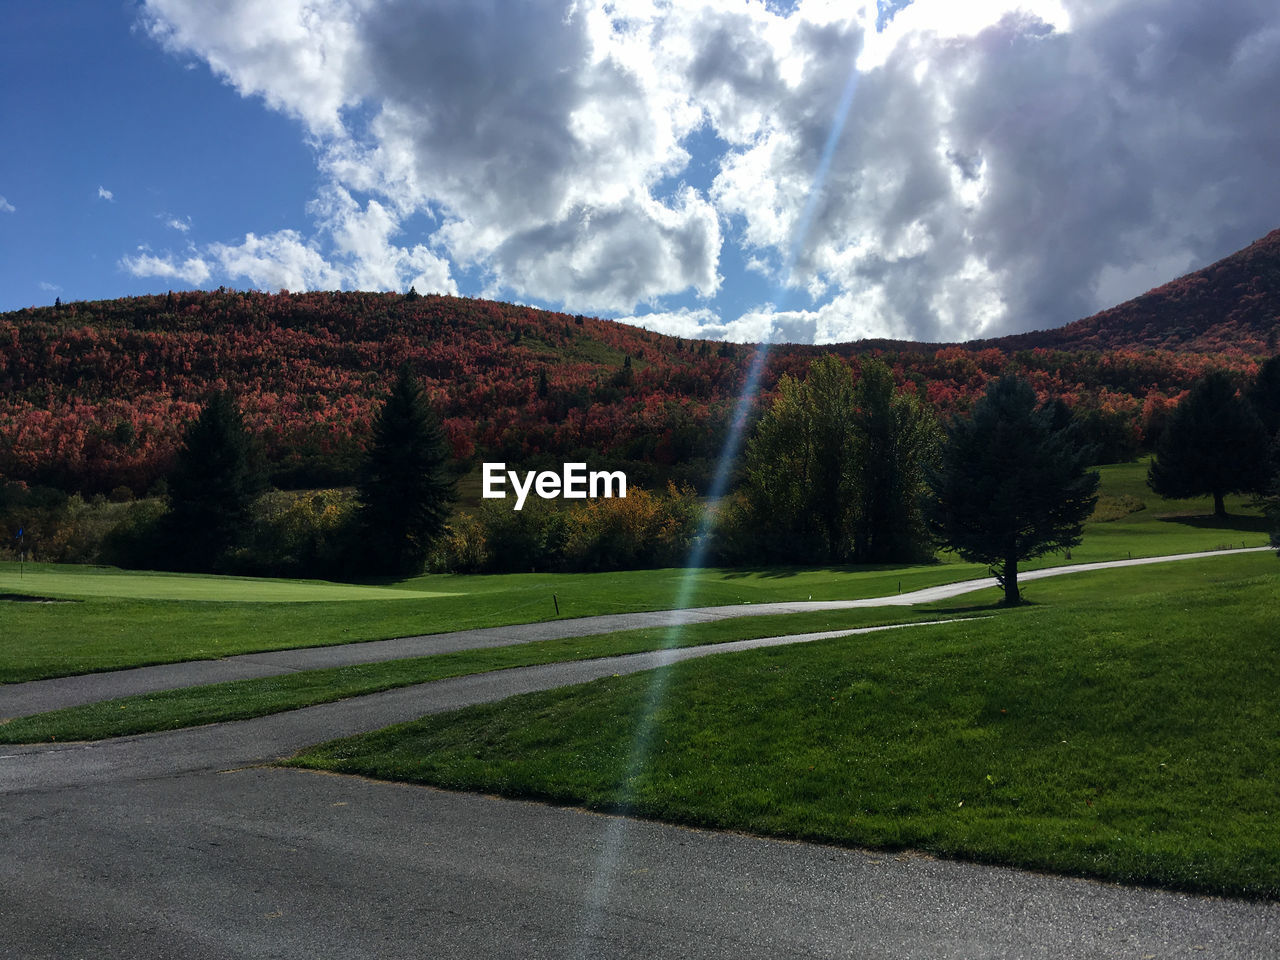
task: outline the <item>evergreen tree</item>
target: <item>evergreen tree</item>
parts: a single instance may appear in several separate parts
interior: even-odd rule
[[[1148,470],[1148,485],[1160,496],[1177,499],[1212,494],[1215,516],[1226,516],[1224,496],[1229,493],[1259,491],[1267,484],[1267,453],[1268,439],[1265,427],[1246,401],[1239,396],[1229,376],[1221,371],[1210,373],[1195,383],[1189,393],[1174,410],[1156,445],[1155,457]]]
[[[213,395],[197,419],[187,427],[168,484],[170,507],[165,523],[171,558],[182,569],[218,569],[227,551],[243,536],[249,525],[253,503],[267,485],[261,451],[249,433],[232,394],[224,391]]]
[[[402,368],[374,423],[372,441],[365,454],[357,486],[362,534],[370,568],[374,572],[398,575],[420,574],[432,541],[443,532],[456,496],[456,485],[448,470],[448,451],[441,425],[407,366]]]
[[[1275,438],[1280,431],[1280,356],[1273,356],[1263,363],[1254,382],[1247,391],[1246,397],[1255,414],[1261,421],[1269,437]]]
[[[969,417],[955,420],[948,431],[938,464],[925,470],[932,497],[928,507],[929,525],[937,537],[967,560],[989,564],[1004,591],[1006,605],[1021,602],[1017,579],[1019,562],[1080,543],[1083,524],[1095,505],[1099,475],[1086,469],[1089,451],[1078,442],[1074,427],[1056,423],[1052,406],[1037,407],[1035,393],[1027,383],[1010,375],[990,384]]]

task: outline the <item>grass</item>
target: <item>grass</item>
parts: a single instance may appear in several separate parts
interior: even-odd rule
[[[985,575],[984,566],[950,562],[908,567],[783,568],[754,570],[644,570],[601,574],[431,575],[389,584],[362,585],[126,572],[107,568],[44,565],[0,563],[0,593],[80,600],[67,605],[0,601],[0,682],[6,683],[151,664],[213,658],[250,652],[345,643],[514,623],[668,608],[682,595],[690,606],[876,596]],[[1071,563],[1206,550],[1222,546],[1263,545],[1268,541],[1261,518],[1240,497],[1228,498],[1229,518],[1212,518],[1210,500],[1162,501],[1145,488],[1146,462],[1102,467],[1102,495],[1114,519],[1087,524],[1084,544],[1072,551]],[[1062,555],[1049,555],[1024,566],[1029,569],[1063,563]],[[1132,500],[1143,502],[1141,510],[1121,509]],[[684,593],[685,577],[692,576],[692,589]]]
[[[411,598],[424,599],[450,595],[443,592],[420,589],[312,581],[130,571],[101,567],[43,564],[13,564],[0,564],[0,589],[10,593],[37,597],[82,599],[87,597],[210,602],[267,603],[339,602],[362,600],[386,602]]]
[[[381,588],[385,599],[288,603],[235,601],[238,581],[231,578],[204,578],[225,590],[223,603],[84,596],[81,603],[44,604],[0,601],[0,681],[13,682],[151,664],[223,657],[242,653],[344,643],[508,624],[667,608],[672,605],[684,581],[685,571],[669,569],[580,575],[566,574],[424,577]],[[904,591],[984,574],[984,568],[969,564],[937,564],[924,566],[752,571],[711,569],[694,571],[690,605],[865,597]],[[50,567],[49,572],[64,579],[55,588],[40,591],[48,596],[76,597],[76,583],[88,568]],[[20,585],[15,564],[0,564],[0,593],[31,593]],[[98,569],[104,577],[119,576],[122,594],[128,591],[132,575]],[[436,587],[440,595],[422,600],[414,593]],[[405,599],[394,599],[400,586]]]
[[[1274,702],[1280,683],[1280,625],[1275,604],[1280,576],[1274,555],[1255,554],[1069,577],[1028,585],[1035,605],[983,621],[856,637],[710,658],[445,714],[313,748],[294,761],[302,766],[623,811],[677,822],[834,843],[923,850],[938,855],[1201,892],[1280,898],[1280,717]]]
[[[53,741],[92,740],[251,718],[413,684],[502,669],[760,637],[929,620],[938,614],[903,607],[773,616],[686,625],[678,629],[650,628],[342,667],[306,671],[123,697],[0,722],[0,743],[31,743]]]

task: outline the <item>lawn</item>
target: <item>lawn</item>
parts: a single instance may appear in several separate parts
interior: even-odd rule
[[[928,609],[886,608],[766,616],[686,625],[678,628],[649,628],[357,665],[287,673],[277,676],[220,683],[118,698],[0,722],[0,743],[91,740],[249,718],[445,678],[510,668],[754,638],[930,620],[939,616]]]
[[[294,761],[302,766],[587,806],[684,823],[819,841],[899,849],[1208,893],[1280,898],[1280,716],[1274,700],[1280,685],[1280,563],[1266,553],[1079,575],[1029,585],[1031,606],[979,621],[847,638],[696,660],[667,668],[462,710],[319,746]],[[966,600],[965,607],[995,601],[995,591]]]
[[[66,599],[105,598],[248,603],[305,603],[361,600],[386,602],[411,598],[424,599],[451,595],[441,592],[400,585],[396,587],[329,582],[133,571],[89,566],[15,563],[0,564],[0,590],[14,595]]]
[[[912,567],[750,571],[710,569],[687,572],[673,569],[591,574],[539,574],[423,577],[380,588],[379,599],[299,602],[241,602],[237,598],[241,580],[207,576],[211,591],[223,590],[223,602],[129,599],[134,575],[98,568],[97,576],[121,579],[119,597],[81,595],[81,603],[0,602],[0,681],[11,682],[167,662],[217,658],[243,653],[409,636],[515,623],[670,608],[683,596],[685,606],[757,603],[776,600],[856,598],[894,593],[986,574],[984,567],[968,564],[935,564]],[[88,568],[48,567],[49,575],[63,579],[46,596],[77,597],[76,586]],[[0,593],[20,593],[16,564],[0,564]],[[414,594],[426,590],[437,594],[424,600]]]
[[[594,574],[433,575],[387,584],[344,584],[128,572],[106,568],[0,563],[0,594],[78,600],[74,603],[34,603],[0,599],[0,683],[160,663],[213,658],[249,652],[344,643],[524,622],[686,606],[879,596],[988,574],[984,567],[944,557],[942,563],[905,567],[652,570]],[[1230,518],[1212,518],[1209,500],[1164,501],[1145,490],[1145,462],[1101,467],[1104,520],[1087,525],[1084,544],[1072,551],[1071,563],[1266,544],[1261,518],[1238,497],[1228,499]],[[1027,570],[1069,561],[1055,553],[1025,565]]]

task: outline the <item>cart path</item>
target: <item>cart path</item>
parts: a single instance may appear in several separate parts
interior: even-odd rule
[[[413,685],[248,719],[90,742],[0,744],[0,796],[28,791],[73,787],[108,781],[144,779],[200,771],[215,771],[282,760],[317,742],[362,733],[436,713],[513,696],[653,669],[700,657],[893,630],[904,630],[965,621],[943,620],[837,630],[735,641],[493,671]]]
[[[226,773],[201,773],[7,797],[0,807],[0,838],[21,855],[0,858],[0,955],[45,960],[85,957],[206,960],[273,957],[282,960],[381,960],[422,956],[458,960],[667,960],[696,957],[706,960],[996,960],[1068,960],[1159,957],[1271,960],[1280,959],[1280,904],[1242,902],[1123,887],[899,853],[881,853],[676,827],[544,805],[277,768],[259,768]]]
[[[662,628],[743,617],[862,608],[905,606],[948,599],[997,586],[994,576],[935,586],[901,594],[852,600],[798,601],[729,605],[584,617],[338,645],[253,653],[212,660],[192,661],[0,685],[0,718],[10,718],[137,694],[294,672],[597,634],[643,628]],[[1067,565],[1028,571],[1019,575],[1019,583],[1067,574],[1227,555],[1275,550],[1268,546]]]

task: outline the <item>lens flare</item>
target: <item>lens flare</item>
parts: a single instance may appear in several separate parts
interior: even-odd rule
[[[677,611],[690,606],[706,557],[719,504],[724,497],[744,438],[746,424],[753,408],[770,349],[769,341],[757,344],[730,419],[726,436],[708,492],[708,507],[703,513],[672,606]],[[858,73],[855,65],[850,71],[818,162],[804,208],[797,219],[774,301],[781,302],[793,285],[795,267],[806,242],[857,87]],[[602,932],[628,829],[628,822],[623,816],[607,820],[597,857],[597,864],[574,955],[583,958],[599,956],[594,947]],[[624,814],[633,808],[636,798],[634,787],[651,754],[658,715],[664,702],[668,677],[667,663],[645,673],[648,683],[642,712],[633,734],[623,781],[619,786],[619,808]],[[663,637],[662,649],[668,651],[678,645],[686,620],[678,620]]]

